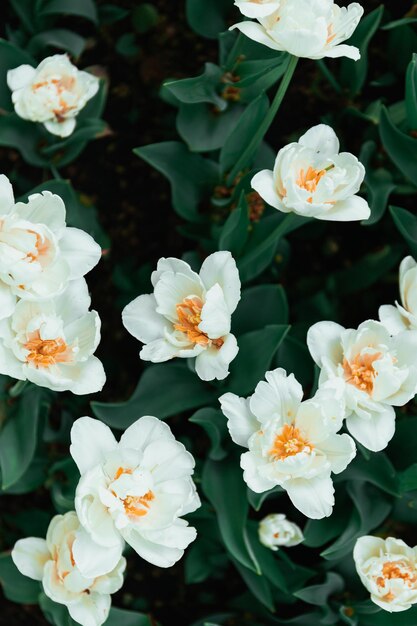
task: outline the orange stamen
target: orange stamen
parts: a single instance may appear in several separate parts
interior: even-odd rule
[[[306,172],[302,168],[296,183],[298,186],[310,192],[315,192],[320,181],[326,174],[326,170],[316,170],[310,166]],[[312,203],[312,197],[307,201]]]
[[[128,515],[134,517],[140,517],[145,516],[148,512],[150,508],[150,502],[154,500],[155,496],[152,491],[148,491],[145,495],[140,497],[134,496],[127,496],[123,501],[125,510]]]
[[[176,306],[178,318],[178,322],[174,325],[174,329],[186,334],[190,342],[206,347],[213,344],[218,349],[222,347],[224,340],[220,338],[216,339],[211,339],[204,333],[198,327],[201,322],[201,313],[203,304],[200,298],[195,297],[193,298],[185,298],[181,303]]]
[[[50,340],[41,340],[39,331],[36,331],[24,346],[29,353],[26,357],[26,362],[33,364],[36,368],[49,367],[57,363],[68,362],[71,360],[71,353],[65,341],[61,338]]]
[[[275,460],[283,460],[291,456],[293,456],[303,451],[308,448],[309,453],[313,448],[312,444],[305,439],[304,439],[299,430],[292,424],[285,424],[280,434],[275,437],[274,443],[269,453]]]
[[[369,394],[373,391],[374,379],[377,374],[374,369],[373,363],[382,357],[382,353],[376,353],[374,354],[357,355],[350,363],[345,358],[343,361],[343,365],[346,381],[361,390],[365,391]]]

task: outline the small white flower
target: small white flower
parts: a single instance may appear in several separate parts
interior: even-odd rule
[[[417,330],[417,262],[410,256],[404,258],[400,265],[399,276],[399,281],[401,304],[396,301],[396,306],[386,305],[381,306],[379,310],[379,316],[381,321],[391,334],[395,335],[404,330]]]
[[[295,507],[308,517],[318,519],[329,516],[334,506],[334,490],[331,473],[341,473],[356,455],[354,440],[347,434],[336,434],[342,426],[344,415],[344,406],[336,385],[321,389],[312,399],[302,402],[302,388],[292,374],[288,376],[282,368],[266,373],[266,382],[262,381],[258,384],[253,395],[247,399],[241,398],[232,393],[227,393],[220,397],[221,408],[228,420],[228,428],[233,441],[250,450],[241,456],[241,466],[244,471],[244,479],[250,489],[260,494],[278,485],[285,489]]]
[[[12,186],[6,176],[0,174],[0,319],[8,316],[13,312],[17,297],[27,300],[47,299],[62,292],[69,281],[80,278],[90,271],[99,262],[101,255],[101,247],[84,231],[66,226],[66,212],[64,203],[60,197],[48,191],[31,195],[27,203],[19,202],[15,204]]]
[[[0,322],[0,373],[22,380],[28,380],[40,386],[57,391],[69,390],[76,394],[89,394],[101,390],[105,382],[105,373],[101,362],[93,355],[100,341],[100,318],[95,311],[88,311],[90,300],[86,281],[82,278],[69,283],[67,290],[56,298],[45,301],[34,302],[23,300],[18,302],[12,315]]]
[[[118,444],[109,428],[97,420],[86,417],[78,419],[72,427],[70,451],[82,475],[76,491],[75,506],[81,523],[94,541],[103,546],[122,546],[125,540],[142,558],[159,567],[170,567],[182,557],[185,549],[196,537],[196,530],[180,517],[194,511],[201,505],[192,477],[195,461],[180,442],[176,441],[168,425],[151,416],[146,416],[139,419],[125,431]]]
[[[384,610],[392,613],[407,610],[413,605],[417,603],[417,547],[411,548],[401,540],[390,537],[385,540],[372,536],[359,537],[356,543],[353,554],[357,571],[363,584],[370,593],[372,601]]]
[[[292,547],[301,543],[304,539],[303,533],[297,524],[288,520],[284,514],[270,514],[263,519],[259,524],[258,530],[260,543],[276,552],[280,547]]]
[[[195,366],[198,376],[203,380],[224,379],[229,373],[228,366],[238,353],[236,337],[230,333],[231,317],[240,299],[240,278],[235,262],[229,251],[215,253],[206,258],[201,267],[200,274],[195,273],[185,261],[174,258],[160,259],[157,266],[157,270],[152,273],[153,294],[139,296],[124,308],[122,315],[124,327],[135,337],[145,344],[140,353],[141,359],[155,363],[167,361],[175,357],[189,358],[196,357]]]
[[[249,38],[274,50],[288,52],[294,56],[315,59],[320,59],[326,57],[347,57],[357,61],[361,56],[358,48],[341,43],[350,38],[359,23],[364,11],[361,5],[357,3],[350,4],[347,8],[338,6],[333,0],[280,0],[278,9],[272,13],[254,9],[245,13],[248,17],[257,17],[259,23],[247,21],[236,24],[232,28],[237,28]],[[244,13],[242,5],[259,4],[255,2],[235,2]],[[265,3],[269,7],[271,1],[258,5],[263,8]]]
[[[342,383],[346,406],[346,417],[348,430],[362,445],[375,452],[385,448],[395,432],[395,415],[394,406],[402,406],[415,396],[417,389],[417,331],[406,331],[392,337],[382,323],[368,319],[356,329],[345,329],[334,322],[322,321],[310,328],[307,337],[307,343],[313,359],[321,369],[319,385],[335,379]]]
[[[264,170],[256,174],[250,184],[268,204],[282,212],[287,213],[293,212],[300,216],[332,221],[351,221],[369,219],[370,209],[366,201],[357,195],[365,176],[365,169],[355,156],[349,153],[339,153],[339,141],[333,129],[326,125],[320,124],[307,131],[298,142],[291,143],[279,151],[273,171]]]
[[[251,18],[260,18],[268,16],[275,12],[279,8],[280,4],[280,0],[235,0],[234,3],[244,16]]]
[[[116,593],[123,586],[123,574],[127,563],[119,550],[108,550],[94,544],[80,526],[79,521],[75,512],[70,512],[63,515],[57,515],[51,520],[47,533],[46,540],[33,537],[20,540],[14,546],[11,556],[16,566],[22,574],[36,580],[41,581],[45,594],[53,601],[67,606],[70,615],[75,621],[83,626],[101,626],[107,619],[111,604],[110,594]],[[88,572],[79,565],[89,563]]]
[[[70,61],[67,54],[50,56],[45,59],[35,68],[29,65],[22,65],[7,72],[7,83],[12,92],[12,99],[17,115],[26,120],[43,123],[45,127],[50,133],[63,137],[71,135],[76,125],[76,117],[90,99],[97,93],[99,86],[99,79],[91,74],[84,71],[79,71]]]

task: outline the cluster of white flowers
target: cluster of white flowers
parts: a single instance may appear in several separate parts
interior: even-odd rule
[[[26,120],[42,123],[49,132],[60,137],[66,137],[72,134],[76,126],[76,117],[88,102],[97,92],[99,88],[99,79],[88,72],[80,71],[72,64],[66,54],[47,57],[36,68],[25,64],[8,71],[7,78],[8,85],[12,92],[12,99],[17,115]]]
[[[105,382],[105,374],[102,364],[93,354],[100,340],[100,318],[95,311],[89,312],[90,298],[84,276],[99,262],[101,255],[101,247],[84,231],[66,226],[66,208],[60,197],[47,191],[31,195],[27,202],[15,202],[12,187],[6,176],[0,175],[0,373],[21,380],[26,380],[57,391],[70,390],[76,394],[87,394],[101,390]]]
[[[196,538],[196,531],[181,516],[196,510],[201,505],[192,477],[195,461],[181,443],[176,440],[168,426],[155,417],[143,416],[127,429],[118,443],[109,428],[99,421],[86,417],[79,418],[72,426],[70,451],[81,475],[76,491],[75,511],[53,517],[45,539],[31,538],[19,540],[12,551],[12,558],[21,573],[42,583],[45,594],[55,602],[66,605],[72,618],[83,626],[101,626],[107,619],[111,605],[110,595],[121,589],[126,562],[122,555],[125,541],[145,560],[157,566],[165,568],[172,566],[183,556],[185,548]]]

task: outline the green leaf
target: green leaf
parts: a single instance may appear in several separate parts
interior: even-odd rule
[[[54,602],[42,592],[39,596],[39,605],[47,621],[54,626],[79,626],[69,615],[68,609],[65,605],[59,604]]]
[[[11,92],[7,84],[7,72],[23,64],[35,65],[35,62],[32,56],[4,39],[0,39],[0,109],[3,109],[7,111],[13,111],[14,109],[11,98]]]
[[[38,596],[40,591],[40,583],[27,577],[22,575],[14,564],[9,553],[4,553],[0,555],[0,583],[3,589],[3,593],[7,599],[20,604],[36,604],[38,600]]]
[[[239,257],[241,252],[244,247],[248,237],[249,221],[249,211],[247,201],[243,191],[242,192],[238,206],[230,212],[229,216],[225,222],[220,233],[218,249],[221,250],[229,250],[235,258]]]
[[[233,5],[231,0],[210,0],[210,2],[201,2],[201,0],[186,0],[186,14],[188,22],[192,29],[199,35],[209,38],[216,39],[220,31],[226,30],[226,19]]]
[[[382,107],[381,111],[380,130],[381,140],[386,151],[393,162],[406,178],[408,178],[415,186],[417,179],[417,140],[407,135],[397,128],[393,123],[386,107]]]
[[[219,67],[211,63],[206,63],[203,74],[196,77],[173,81],[168,81],[164,83],[164,88],[173,94],[180,102],[188,104],[206,103],[216,106],[221,112],[227,108],[227,102],[218,93],[219,88],[223,74],[223,70]]]
[[[329,517],[318,520],[308,519],[303,531],[305,538],[303,544],[309,547],[315,548],[323,546],[342,534],[346,527],[347,521],[346,510],[351,508],[351,503],[346,496],[344,499],[342,499],[343,493],[338,493],[335,506],[332,515]]]
[[[243,566],[240,562],[235,559],[232,559],[235,566],[249,589],[258,601],[266,607],[269,611],[274,612],[275,610],[275,606],[272,592],[270,584],[266,577],[258,575],[251,570]]]
[[[134,8],[132,15],[132,23],[134,28],[136,32],[140,34],[144,34],[150,31],[158,24],[159,20],[159,14],[157,9],[152,4],[148,3],[143,3]]]
[[[366,615],[366,620],[361,617],[360,626],[363,624],[366,626],[415,626],[417,623],[417,607],[414,606],[403,612],[396,612],[395,615],[389,613],[383,610],[372,614]]]
[[[192,222],[201,222],[202,218],[198,211],[199,205],[203,198],[210,194],[213,188],[218,183],[218,169],[217,164],[198,155],[190,153],[182,143],[176,142],[164,142],[134,149],[134,153],[167,177],[171,185],[173,207],[180,216]]]
[[[239,352],[237,356],[230,366],[230,374],[226,382],[228,390],[242,396],[246,396],[252,392],[259,381],[263,379],[266,372],[270,367],[273,357],[289,330],[289,326],[283,325],[270,325],[260,330],[252,331],[243,335],[239,339]]]
[[[383,491],[394,496],[399,496],[399,479],[395,469],[387,457],[383,452],[379,452],[370,456],[369,460],[358,454],[344,472],[335,478],[335,482],[350,481],[356,480],[369,482],[373,484]]]
[[[305,343],[301,341],[295,336],[292,335],[293,329],[291,328],[278,350],[274,359],[276,367],[281,367],[288,372],[292,372],[296,378],[304,388],[311,386],[314,380],[314,365],[309,355],[309,351]]]
[[[232,319],[233,331],[237,336],[253,331],[262,329],[266,326],[275,324],[284,325],[288,324],[289,316],[288,302],[284,288],[280,285],[259,285],[247,288],[243,290],[241,299]]]
[[[395,434],[388,447],[387,452],[395,467],[400,470],[404,470],[417,461],[416,453],[417,447],[417,416],[407,415],[397,420]]]
[[[50,487],[52,500],[55,507],[59,513],[65,513],[74,509],[74,501],[76,488],[80,478],[80,473],[72,457],[68,457],[53,464],[49,471],[49,476],[52,478]]]
[[[269,109],[269,100],[265,93],[261,93],[257,98],[250,103],[232,131],[228,136],[221,151],[220,158],[220,166],[222,175],[227,173],[235,164],[248,144],[255,134],[261,123],[264,119]],[[254,151],[259,147],[254,146]]]
[[[208,455],[211,460],[220,460],[224,458],[228,452],[223,448],[222,443],[228,436],[226,421],[225,417],[221,411],[211,408],[203,408],[200,409],[190,417],[189,421],[198,424],[204,429],[210,440],[211,444],[211,448]]]
[[[307,603],[319,606],[325,606],[328,602],[329,598],[334,594],[338,594],[342,592],[344,588],[344,581],[341,576],[333,572],[329,572],[326,576],[325,580],[322,584],[318,584],[310,586],[295,592],[294,595],[298,598]]]
[[[406,77],[406,86],[405,101],[407,116],[408,128],[417,130],[417,54],[413,54],[413,58],[408,67]]]
[[[99,20],[100,24],[112,24],[125,18],[130,14],[129,10],[114,4],[100,4],[98,7],[98,12]]]
[[[40,154],[39,150],[42,144],[46,142],[46,131],[38,124],[24,120],[13,113],[6,115],[0,117],[0,146],[17,149],[28,164],[37,167],[46,167],[48,164],[48,160]]]
[[[392,174],[387,170],[383,168],[373,169],[371,166],[371,161],[375,154],[377,149],[376,143],[372,141],[367,141],[362,147],[359,161],[360,159],[366,170],[365,182],[367,190],[367,197],[371,210],[371,214],[370,218],[361,222],[366,226],[370,226],[378,222],[383,216],[386,210],[389,198],[396,186],[393,180]]]
[[[45,155],[54,166],[58,167],[63,167],[75,160],[84,149],[89,141],[97,138],[103,134],[107,127],[106,123],[102,120],[94,118],[80,120],[77,124],[75,131],[67,138],[57,141],[41,149],[41,153]]]
[[[0,464],[2,476],[2,488],[7,489],[14,485],[25,473],[34,458],[38,440],[38,431],[40,418],[48,408],[47,396],[43,388],[32,386],[21,395],[9,415],[0,432]]]
[[[110,610],[109,616],[104,626],[157,626],[156,622],[150,616],[137,612],[113,607]]]
[[[84,49],[86,44],[86,40],[76,33],[67,29],[57,28],[56,29],[46,30],[33,36],[28,43],[27,49],[30,54],[37,56],[45,53],[48,48],[57,48],[67,52],[76,58],[80,56]]]
[[[281,486],[277,486],[267,491],[260,493],[253,492],[252,490],[248,488],[247,491],[248,500],[253,509],[257,511],[261,509],[263,504],[269,497],[279,495],[285,492]]]
[[[98,19],[96,6],[94,0],[71,0],[69,3],[68,0],[47,0],[42,3],[40,11],[38,11],[38,16],[42,18],[51,15],[75,15],[89,20],[97,24]]]
[[[384,6],[382,5],[362,18],[354,33],[347,43],[360,48],[361,58],[357,61],[352,61],[351,59],[343,58],[341,63],[340,80],[343,86],[347,87],[352,95],[359,93],[364,85],[368,70],[368,47],[371,40],[379,27],[384,11]]]
[[[226,548],[230,554],[236,561],[256,574],[260,573],[259,568],[253,553],[248,539],[246,526],[248,513],[248,503],[246,495],[246,489],[238,459],[234,456],[230,456],[220,461],[206,460],[202,478],[202,488],[207,498],[215,509],[221,535]]]
[[[408,492],[417,490],[417,462],[412,465],[399,475],[400,489],[401,493],[403,494]]]
[[[161,419],[192,409],[209,404],[215,399],[214,390],[204,383],[183,363],[174,362],[166,364],[150,365],[144,372],[133,395],[127,402],[117,403],[111,403],[91,402],[94,415],[111,427],[125,429],[141,416],[146,415],[154,415]],[[169,394],[158,394],[154,392],[159,388],[170,389]]]
[[[189,148],[193,152],[209,152],[220,149],[224,144],[231,131],[236,125],[244,110],[241,105],[232,103],[229,107],[222,111],[217,111],[212,105],[202,104],[180,104],[177,120],[177,128],[178,132]]]
[[[389,209],[395,224],[407,243],[412,253],[415,255],[417,254],[417,217],[407,210],[400,207],[390,206]]]

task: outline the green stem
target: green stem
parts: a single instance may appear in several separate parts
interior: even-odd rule
[[[323,59],[319,59],[318,61],[317,59],[317,64],[322,73],[338,94],[342,94],[342,88],[333,74],[328,68],[324,60]]]
[[[230,173],[227,181],[228,185],[232,185],[236,177],[247,165],[250,159],[260,144],[274,119],[280,107],[292,78],[298,62],[298,57],[291,56],[285,73],[281,81],[274,99],[268,112],[260,126]]]
[[[52,164],[49,165],[52,176],[57,180],[62,180],[62,178],[57,168]]]
[[[9,394],[11,398],[16,398],[21,395],[26,388],[30,383],[26,380],[19,380],[9,389]]]
[[[288,213],[276,228],[263,240],[261,244],[257,246],[241,259],[238,263],[238,268],[240,272],[244,271],[245,269],[274,243],[278,243],[279,239],[289,231],[290,231],[293,224],[297,219],[299,219],[297,215],[293,213]]]

